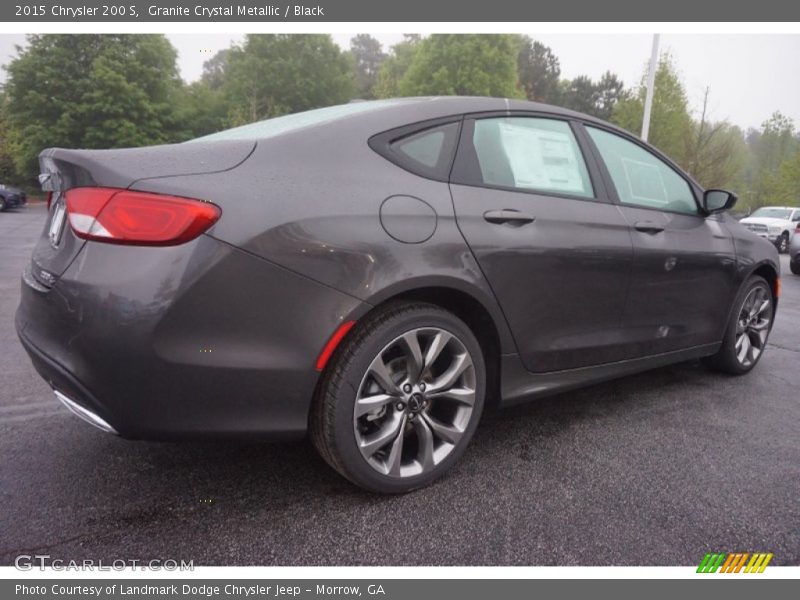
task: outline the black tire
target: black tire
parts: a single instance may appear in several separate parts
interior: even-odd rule
[[[792,273],[796,275],[800,275],[800,260],[795,260],[797,261],[790,261],[790,269]]]
[[[480,345],[473,333],[466,324],[451,313],[437,306],[419,302],[397,302],[378,309],[357,324],[348,334],[334,354],[323,375],[311,409],[309,429],[312,442],[326,462],[347,479],[368,491],[384,493],[404,493],[428,485],[446,472],[462,455],[476,429],[484,404],[486,369]],[[375,469],[362,454],[356,436],[359,423],[355,414],[355,406],[363,385],[368,381],[368,369],[398,337],[427,328],[442,331],[453,336],[460,350],[466,350],[474,368],[469,370],[474,386],[474,399],[467,423],[455,444],[438,464],[432,464],[429,471],[414,475],[392,477]],[[399,411],[393,399],[384,410],[404,416],[411,406],[410,400],[405,412]],[[400,436],[406,436],[404,427],[415,424],[406,420],[400,427]],[[422,414],[415,414],[420,427],[425,421]],[[425,400],[429,411],[436,402]],[[410,444],[400,439],[400,446]],[[413,428],[409,435],[415,435]]]
[[[707,366],[715,370],[733,375],[742,375],[752,370],[758,362],[763,354],[763,347],[751,364],[743,364],[737,357],[736,343],[739,332],[739,320],[745,303],[752,291],[758,288],[766,292],[770,301],[769,312],[769,324],[763,344],[765,346],[774,321],[775,303],[774,292],[768,282],[762,276],[752,275],[741,288],[734,302],[721,347],[716,355],[709,357],[705,360]]]
[[[779,254],[783,254],[789,251],[789,236],[788,232],[784,232],[778,239],[775,244]]]

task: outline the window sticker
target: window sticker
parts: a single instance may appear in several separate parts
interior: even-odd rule
[[[506,121],[499,123],[502,144],[507,154],[515,182],[515,187],[554,190],[582,194],[586,193],[579,166],[579,160],[570,133],[566,133],[537,129],[524,124]]]
[[[625,157],[621,158],[628,186],[630,200],[656,206],[662,206],[668,203],[667,191],[659,168],[655,165]]]

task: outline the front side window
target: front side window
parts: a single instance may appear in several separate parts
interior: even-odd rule
[[[662,160],[636,144],[618,135],[599,129],[586,126],[588,131],[609,171],[620,200],[624,204],[675,212],[698,214],[698,209],[693,192],[688,182]]]
[[[480,173],[480,183],[486,185],[584,197],[593,197],[593,192],[587,169],[571,128],[567,122],[551,119],[520,117],[478,119],[474,122],[473,144]]]

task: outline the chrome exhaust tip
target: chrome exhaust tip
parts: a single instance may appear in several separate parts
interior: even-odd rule
[[[76,403],[59,391],[54,390],[54,394],[69,411],[81,419],[88,423],[105,432],[118,435],[118,432],[108,423],[96,414]]]

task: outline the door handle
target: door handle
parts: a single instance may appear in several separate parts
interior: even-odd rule
[[[509,224],[517,226],[525,225],[534,221],[535,217],[526,213],[513,209],[502,209],[500,210],[491,210],[484,213],[483,218],[488,222],[494,224]]]
[[[636,230],[641,232],[653,234],[663,232],[665,228],[664,226],[654,222],[648,221],[639,221],[641,222],[636,222],[634,226]]]

